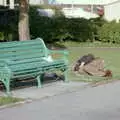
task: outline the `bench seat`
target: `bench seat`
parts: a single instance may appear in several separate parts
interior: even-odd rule
[[[26,67],[24,62],[24,64],[17,65],[19,64],[15,65],[8,65],[10,66],[9,68],[11,69],[12,75],[11,77],[14,78],[19,78],[25,76],[23,77],[28,77],[29,75],[34,77],[35,76],[41,73],[54,71],[55,70],[61,70],[67,68],[66,64],[65,64],[64,60],[55,60],[52,62],[41,61],[37,61],[30,63],[26,63]]]
[[[0,81],[2,81],[6,88],[7,93],[9,94],[10,92],[10,81],[16,79],[21,78],[28,78],[35,77],[38,83],[38,87],[41,87],[41,76],[45,73],[47,72],[58,71],[58,70],[63,72],[66,77],[65,78],[66,81],[68,81],[67,78],[67,74],[66,74],[68,66],[68,59],[67,61],[68,51],[66,50],[50,50],[45,46],[44,41],[40,38],[36,38],[38,39],[22,41],[8,42],[4,42],[0,43]],[[50,55],[55,52],[59,54],[63,54],[63,56],[59,59],[52,59],[52,61],[47,60]]]

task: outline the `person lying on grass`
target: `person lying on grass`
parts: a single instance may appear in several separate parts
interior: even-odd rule
[[[93,54],[88,54],[83,56],[78,59],[73,67],[73,71],[78,73],[81,74],[87,74],[93,76],[109,77],[112,77],[112,71],[110,70],[105,70],[104,67],[104,60],[100,58],[95,58]]]

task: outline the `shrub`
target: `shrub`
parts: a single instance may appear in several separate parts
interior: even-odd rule
[[[98,31],[98,36],[100,41],[105,42],[116,43],[120,43],[120,23],[117,23],[114,21],[110,22],[109,22],[103,25]]]
[[[9,41],[13,40],[18,39],[18,26],[17,28],[18,20],[18,11],[14,10],[10,10],[6,11],[0,11],[0,40],[3,41]]]
[[[89,20],[82,18],[72,18],[68,20],[68,26],[67,27],[69,32],[74,40],[82,42],[87,42],[85,41],[91,40],[92,42],[93,38],[93,28],[91,22]]]
[[[93,40],[93,33],[95,30],[93,28],[91,21],[88,20],[83,18],[65,18],[63,14],[61,13],[59,9],[53,8],[51,9],[55,9],[56,13],[55,11],[56,14],[51,18],[43,16],[40,16],[37,11],[38,6],[31,6],[30,11],[30,26],[31,34],[32,38],[37,37],[42,37],[45,41],[49,42],[56,41],[73,40],[80,41],[84,42],[88,40]]]
[[[60,18],[61,17],[57,13],[57,17],[53,16],[54,17],[50,18],[46,16],[40,16],[37,10],[39,8],[41,8],[41,6],[31,6],[30,9],[30,15],[29,13],[30,17],[30,26],[31,38],[41,37],[48,42],[50,42],[54,39],[56,38],[56,33],[59,33],[60,35],[59,30],[60,29],[56,29],[59,27],[59,21],[57,21],[55,20]]]

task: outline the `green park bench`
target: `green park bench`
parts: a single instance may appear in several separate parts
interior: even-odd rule
[[[42,75],[47,72],[58,71],[62,71],[65,76],[65,80],[63,81],[68,81],[67,77],[68,59],[67,61],[68,51],[66,50],[49,50],[46,46],[44,42],[41,38],[37,38],[37,39],[22,41],[5,42],[1,42],[0,45],[0,80],[4,85],[6,89],[7,94],[11,93],[10,92],[10,85],[11,81],[16,80],[23,79],[27,78],[27,79],[32,77],[36,78],[37,82],[37,86],[40,88],[41,87],[41,83]],[[54,53],[63,54],[63,57],[49,61],[48,59],[51,53]]]

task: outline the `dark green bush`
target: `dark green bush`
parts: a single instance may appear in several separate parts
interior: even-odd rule
[[[93,29],[92,22],[86,19],[82,18],[65,18],[63,14],[58,10],[60,9],[53,8],[56,12],[55,11],[56,15],[51,18],[43,16],[40,16],[37,11],[38,6],[31,6],[30,9],[30,29],[32,38],[41,37],[47,42],[56,41],[73,40],[80,41],[84,42],[88,40],[93,40],[93,34],[95,30]]]
[[[91,22],[92,29],[93,27],[94,40],[99,40],[98,33],[99,29],[106,23],[108,22],[101,16],[99,17],[95,18],[91,18],[89,21]]]
[[[116,23],[115,21],[111,21],[113,22],[109,22],[103,25],[98,31],[98,36],[100,40],[100,41],[105,42],[116,43],[120,43],[120,23]]]
[[[59,31],[60,30],[55,28],[58,28],[59,24],[59,23],[60,22],[55,20],[60,18],[61,17],[57,13],[57,17],[54,16],[51,18],[44,16],[40,16],[37,10],[39,8],[41,8],[41,5],[40,7],[38,6],[33,6],[31,7],[30,8],[30,15],[29,13],[30,17],[30,26],[31,38],[41,37],[42,38],[48,42],[50,42],[54,39],[54,35],[56,38],[56,33],[59,33],[60,35]]]
[[[18,11],[14,10],[7,10],[3,11],[0,11],[0,40],[3,41],[11,41],[17,39],[18,39],[18,24],[17,26],[18,22]]]
[[[103,42],[120,43],[120,36],[119,38],[120,30],[120,23],[116,23],[115,21],[109,22],[105,21],[102,17],[94,18],[93,18],[89,20],[82,18],[65,18],[65,17],[58,7],[52,6],[30,6],[29,16],[30,22],[30,29],[31,39],[34,38],[40,37],[44,39],[47,42],[65,41],[69,40],[74,41],[84,42],[89,41],[99,40],[99,41]],[[18,11],[11,10],[6,12],[0,12],[0,40],[4,41],[17,40],[18,40]],[[39,8],[50,8],[54,10],[55,14],[53,17],[40,16],[37,10]]]
[[[82,18],[70,18],[72,19],[68,19],[67,29],[70,35],[72,36],[73,40],[80,41],[81,42],[85,42],[89,40],[91,40],[92,42],[93,38],[93,32],[94,32],[92,24],[89,20]]]

